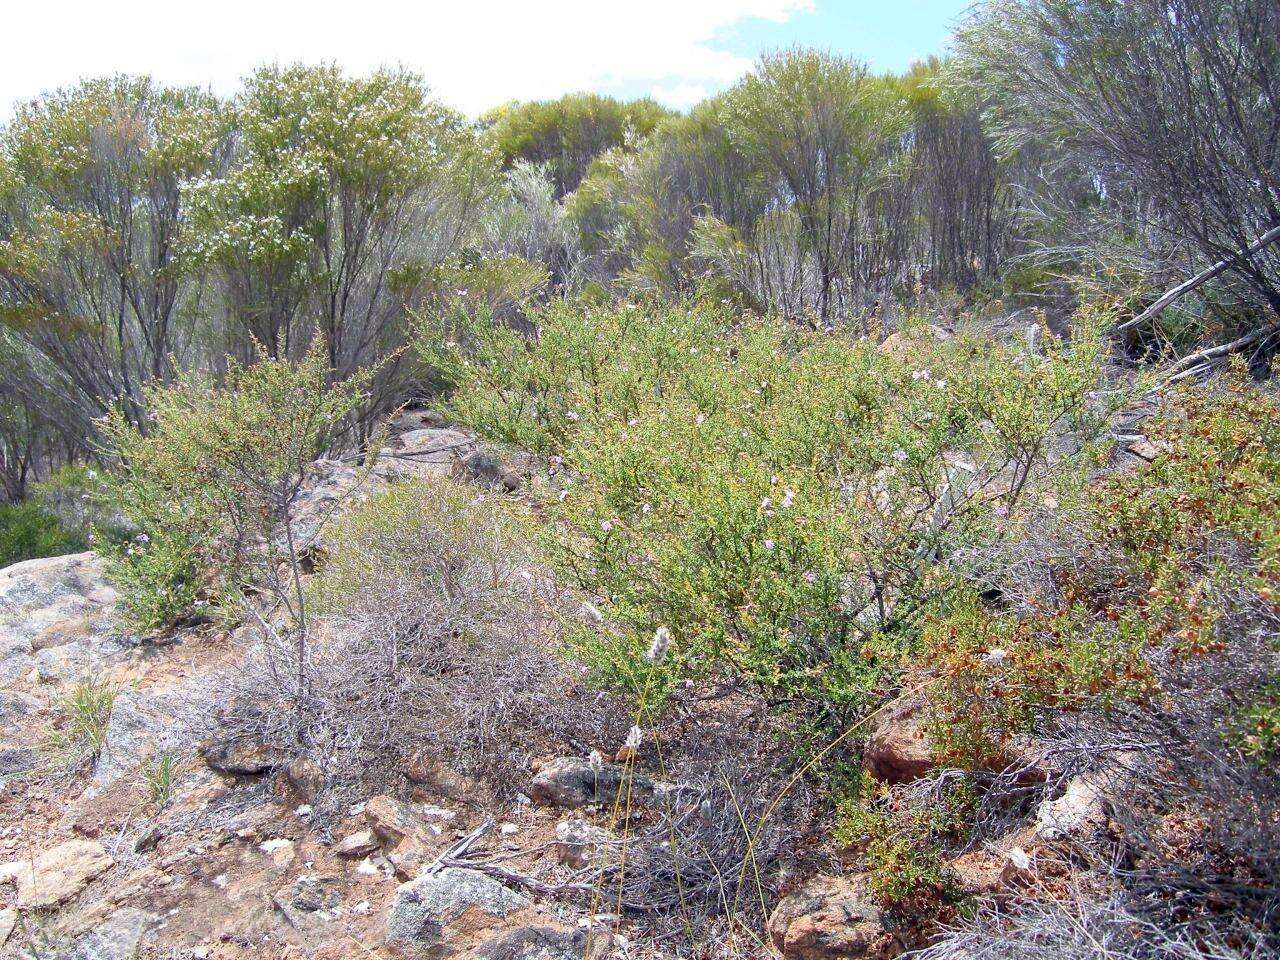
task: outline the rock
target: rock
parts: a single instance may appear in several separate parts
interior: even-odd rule
[[[864,767],[876,779],[889,783],[906,783],[921,778],[938,764],[933,749],[926,736],[922,704],[911,703],[878,718],[874,723],[864,751]]]
[[[887,925],[887,919],[879,907],[869,898],[865,877],[818,877],[779,902],[770,918],[767,931],[784,960],[838,960],[842,958],[887,958],[897,956],[903,949],[901,940]]]
[[[398,845],[415,834],[419,827],[420,821],[409,805],[388,796],[380,796],[370,799],[365,806],[365,818],[373,833],[382,841],[392,846]]]
[[[457,472],[459,476],[480,486],[512,492],[520,488],[522,477],[520,472],[510,466],[492,452],[484,449],[478,449],[463,457],[458,464]]]
[[[258,775],[271,771],[279,763],[279,758],[263,744],[246,738],[229,738],[206,743],[200,750],[201,755],[209,767],[223,773],[239,775]]]
[[[480,872],[455,868],[446,868],[402,884],[397,890],[387,916],[386,939],[389,944],[420,951],[439,945],[444,940],[444,929],[474,911],[488,918],[501,918],[529,904],[527,899]]]
[[[569,930],[543,926],[525,926],[515,928],[487,940],[471,953],[475,960],[593,960],[606,954],[613,938],[606,930]]]
[[[114,861],[101,844],[90,840],[70,840],[41,854],[32,860],[11,862],[0,867],[0,882],[12,880],[17,884],[17,907],[24,910],[54,907],[74,897],[93,879],[111,867]]]
[[[315,798],[323,787],[324,775],[318,764],[308,758],[294,758],[287,763],[283,769],[284,779],[296,795],[303,800],[309,801]]]
[[[41,757],[40,752],[33,748],[2,748],[0,752],[0,778],[4,778],[24,774],[34,770],[39,764]]]
[[[6,730],[14,728],[23,721],[35,716],[41,708],[41,702],[36,698],[28,694],[12,690],[0,691],[0,725]]]
[[[985,850],[974,850],[957,858],[950,863],[950,871],[958,887],[966,893],[976,896],[990,896],[1003,888],[1003,872],[1008,858],[996,852]]]
[[[577,869],[584,867],[592,860],[597,849],[609,843],[613,838],[608,831],[580,820],[560,822],[556,828],[556,849],[557,857],[561,863]]]
[[[408,431],[398,436],[393,446],[383,450],[372,472],[380,478],[398,481],[452,476],[457,463],[478,447],[475,438],[456,430],[430,427]]]
[[[314,548],[324,526],[339,512],[339,508],[370,487],[381,485],[384,481],[375,471],[366,471],[337,460],[323,459],[314,462],[309,469],[306,481],[290,504],[295,545],[303,553]]]
[[[134,960],[139,954],[143,937],[156,920],[154,915],[132,908],[122,908],[111,914],[105,921],[77,940],[70,950],[55,953],[55,960]]]
[[[136,639],[118,633],[113,622],[117,593],[105,580],[103,560],[92,552],[25,561],[0,570],[0,686],[7,685],[36,669],[43,680],[77,680],[124,659],[136,644]]]
[[[190,751],[198,731],[205,726],[209,706],[215,700],[217,679],[207,676],[192,676],[166,688],[142,690],[124,689],[116,696],[101,750],[94,763],[93,788],[98,791],[126,775],[134,773],[142,763],[161,754]]]
[[[1015,846],[1008,851],[1001,873],[1000,880],[1002,886],[1010,887],[1015,886],[1025,886],[1033,883],[1036,878],[1036,859],[1032,853],[1020,846]]]
[[[378,840],[372,830],[364,830],[348,836],[338,843],[334,848],[334,853],[339,857],[347,859],[361,859],[379,849],[380,845]]]
[[[590,804],[614,802],[621,790],[629,787],[632,800],[641,803],[651,802],[658,787],[642,774],[627,771],[613,764],[577,758],[564,758],[549,762],[535,775],[528,794],[536,803],[573,809]]]
[[[313,932],[317,926],[322,926],[333,916],[328,912],[339,905],[341,899],[337,891],[326,887],[326,878],[314,876],[299,877],[293,884],[276,891],[272,899],[273,904],[293,927],[301,932]]]
[[[1088,776],[1079,776],[1069,782],[1062,796],[1056,799],[1042,801],[1036,812],[1035,836],[1040,839],[1050,841],[1065,839],[1081,839],[1099,832],[1107,823],[1106,801],[1104,792],[1096,779]]]
[[[4,909],[0,911],[0,949],[4,946],[10,936],[16,925],[18,915],[16,909]]]

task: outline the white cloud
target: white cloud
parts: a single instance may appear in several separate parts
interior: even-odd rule
[[[699,83],[677,83],[666,85],[657,85],[651,88],[649,96],[676,109],[686,109],[707,98],[713,91],[708,85]]]
[[[740,77],[751,66],[748,59],[714,47],[716,34],[749,17],[782,23],[812,5],[812,0],[651,0],[648,4],[603,0],[450,0],[440,3],[423,0],[227,0],[211,5],[169,0],[50,0],[14,5],[2,15],[9,42],[0,63],[0,108],[7,118],[13,104],[87,76],[118,72],[148,73],[163,83],[206,85],[223,94],[234,90],[240,78],[262,63],[335,60],[352,73],[398,63],[423,73],[439,98],[475,114],[504,100],[552,97],[571,90],[621,88],[649,89],[679,107]]]

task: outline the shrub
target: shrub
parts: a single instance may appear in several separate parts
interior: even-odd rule
[[[266,586],[285,608],[290,621],[305,631],[305,611],[298,588],[299,556],[290,521],[293,499],[304,482],[307,467],[328,443],[339,424],[360,404],[367,376],[332,384],[323,344],[317,343],[300,363],[265,359],[249,366],[232,366],[221,386],[191,375],[170,386],[150,388],[145,396],[151,413],[144,431],[117,414],[104,425],[109,447],[117,465],[109,481],[112,496],[141,535],[110,552],[111,574],[122,588],[122,609],[138,629],[163,629],[190,613],[198,598],[217,599],[226,589],[251,580]]]
[[[527,762],[535,751],[562,749],[566,743],[597,743],[608,728],[619,737],[626,727],[612,702],[582,685],[582,673],[561,658],[549,633],[555,595],[522,546],[518,519],[501,514],[475,489],[444,480],[402,485],[372,497],[335,522],[322,541],[326,559],[308,586],[308,601],[317,619],[311,649],[308,708],[302,715],[278,708],[279,676],[291,676],[293,663],[276,658],[249,676],[239,701],[250,707],[229,722],[314,765],[322,775],[324,802],[334,804],[365,791],[395,787],[415,758],[438,758],[464,774],[482,776],[502,794],[514,792],[527,774]]]
[[[1087,462],[1083,453],[1060,455],[1063,435],[1074,429],[1088,436],[1100,419],[1088,400],[1099,376],[1100,348],[1087,329],[1069,346],[1048,337],[1043,354],[919,329],[903,332],[897,349],[883,349],[840,332],[800,330],[776,320],[734,316],[722,304],[626,304],[615,307],[556,305],[539,314],[536,337],[479,323],[430,356],[454,388],[448,413],[484,433],[549,456],[562,488],[546,508],[552,550],[564,569],[604,606],[612,633],[589,637],[581,653],[611,682],[651,696],[681,678],[723,673],[751,681],[773,697],[835,724],[857,711],[913,644],[921,615],[957,584],[982,576],[989,551],[1015,528],[1025,499],[1044,486],[1051,446],[1058,473]],[[643,658],[657,627],[672,631],[671,654],[658,672]]]
[[[0,504],[0,568],[29,559],[62,555],[85,549],[87,543],[78,533],[63,526],[56,516],[35,503],[23,502],[15,504]]]

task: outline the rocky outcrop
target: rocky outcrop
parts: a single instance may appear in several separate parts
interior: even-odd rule
[[[608,954],[611,938],[604,930],[568,930],[546,926],[526,926],[516,928],[489,939],[471,953],[475,960],[597,960]]]
[[[848,958],[890,958],[902,952],[902,940],[890,929],[885,913],[869,898],[866,879],[861,875],[849,877],[820,877],[812,880],[780,902],[770,917],[768,931],[774,945],[786,960],[844,960]]]
[[[80,893],[90,881],[111,867],[114,861],[101,844],[91,840],[71,840],[46,851],[31,860],[14,861],[0,866],[0,882],[14,882],[17,888],[16,907],[22,910],[41,909],[56,907]]]
[[[149,928],[158,921],[153,914],[134,908],[124,908],[114,912],[103,922],[76,940],[70,948],[55,954],[56,960],[133,960],[139,956],[143,938]]]
[[[387,917],[386,941],[411,955],[420,955],[443,942],[447,928],[464,923],[470,931],[528,906],[528,899],[480,872],[454,868],[446,868],[402,884],[397,890]]]
[[[475,438],[454,429],[439,427],[425,427],[400,434],[391,445],[383,450],[373,472],[382,479],[399,481],[454,476],[463,460],[479,448]]]
[[[103,562],[93,551],[65,556],[25,561],[0,570],[0,686],[6,686],[34,672],[41,680],[74,680],[93,675],[101,669],[126,658],[137,640],[120,632],[113,621],[117,598],[116,591],[106,582]]]
[[[620,791],[625,790],[634,802],[647,803],[653,799],[658,789],[654,782],[641,774],[598,760],[574,758],[563,758],[546,763],[536,774],[530,786],[529,795],[536,803],[573,809],[597,803],[612,803],[618,796]]]
[[[164,753],[176,754],[190,749],[205,726],[209,705],[215,701],[219,684],[217,676],[198,676],[184,679],[170,686],[146,690],[124,689],[116,696],[102,747],[94,763],[93,788],[98,790],[135,771],[145,762]]]

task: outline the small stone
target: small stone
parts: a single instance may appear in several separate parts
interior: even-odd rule
[[[414,834],[418,826],[418,821],[412,809],[406,804],[387,796],[380,796],[370,799],[366,804],[364,814],[367,822],[375,835],[384,842],[392,846],[397,845]]]
[[[558,860],[565,865],[578,869],[585,867],[591,861],[596,850],[611,841],[612,837],[608,831],[580,820],[560,822],[556,828],[556,851]]]
[[[212,742],[201,748],[201,755],[209,767],[220,772],[232,774],[253,776],[263,774],[273,769],[278,761],[264,745],[245,739],[232,739]]]
[[[572,809],[592,804],[613,802],[623,789],[628,789],[633,801],[643,803],[651,802],[656,792],[656,785],[646,777],[609,763],[592,763],[589,759],[563,758],[546,763],[534,778],[529,792],[533,802]]]
[[[937,764],[936,756],[926,734],[921,704],[910,704],[876,720],[864,750],[864,767],[876,779],[889,783],[907,783],[918,779],[932,770]]]
[[[1080,839],[1098,832],[1106,825],[1107,819],[1104,793],[1093,778],[1082,776],[1071,780],[1060,798],[1042,801],[1037,810],[1035,833],[1038,838],[1049,841],[1067,838]]]
[[[337,856],[350,859],[364,858],[379,849],[380,844],[372,830],[363,830],[346,837],[335,846],[334,851]]]
[[[818,877],[780,902],[770,917],[768,929],[772,941],[785,960],[843,960],[862,957],[885,958],[896,956],[902,952],[902,942],[888,926],[888,919],[869,895],[866,878],[862,876],[847,877]]]

